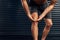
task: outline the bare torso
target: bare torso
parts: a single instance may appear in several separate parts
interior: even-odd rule
[[[42,2],[42,4],[46,3],[47,0],[32,0],[38,4],[41,4]]]

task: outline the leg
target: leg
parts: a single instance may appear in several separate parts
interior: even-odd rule
[[[52,25],[52,19],[45,19],[46,26],[45,27],[43,31],[42,38],[41,40],[45,40],[49,32]]]
[[[32,35],[34,40],[38,40],[38,22],[32,22],[31,29]],[[35,13],[32,13],[32,17],[35,19],[38,19],[38,15],[37,12],[33,12]]]

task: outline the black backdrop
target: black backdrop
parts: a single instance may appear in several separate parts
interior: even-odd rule
[[[21,1],[19,0],[0,0],[0,35],[31,35],[30,27],[31,23],[27,16],[26,15],[21,4]],[[56,4],[54,8],[52,12],[51,10],[53,22],[53,25],[49,34],[49,35],[53,36],[51,35],[60,35],[60,7],[59,3],[56,3]],[[45,25],[44,20],[41,21],[43,22],[39,22],[39,35],[43,34],[42,33],[42,31],[44,27],[43,25]]]

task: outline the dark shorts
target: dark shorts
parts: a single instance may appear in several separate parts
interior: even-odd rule
[[[40,6],[36,5],[37,4],[31,5],[29,6],[30,10],[31,13],[36,12],[38,13],[38,15],[42,14],[42,13],[48,5],[47,3],[45,4],[41,4]],[[50,11],[44,18],[50,18],[48,19],[52,18],[51,13]]]

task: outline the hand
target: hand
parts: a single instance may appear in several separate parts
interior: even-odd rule
[[[35,21],[37,20],[33,19],[35,18],[29,17],[30,20],[34,22]]]
[[[42,17],[40,15],[38,19],[37,21],[43,20],[42,19]]]
[[[36,22],[39,20],[37,19],[32,19],[34,18],[30,19],[31,21]]]
[[[31,21],[35,22],[39,21],[37,20],[39,19],[29,18]]]
[[[39,20],[37,19],[35,19],[30,15],[28,16],[30,20],[34,22]]]

